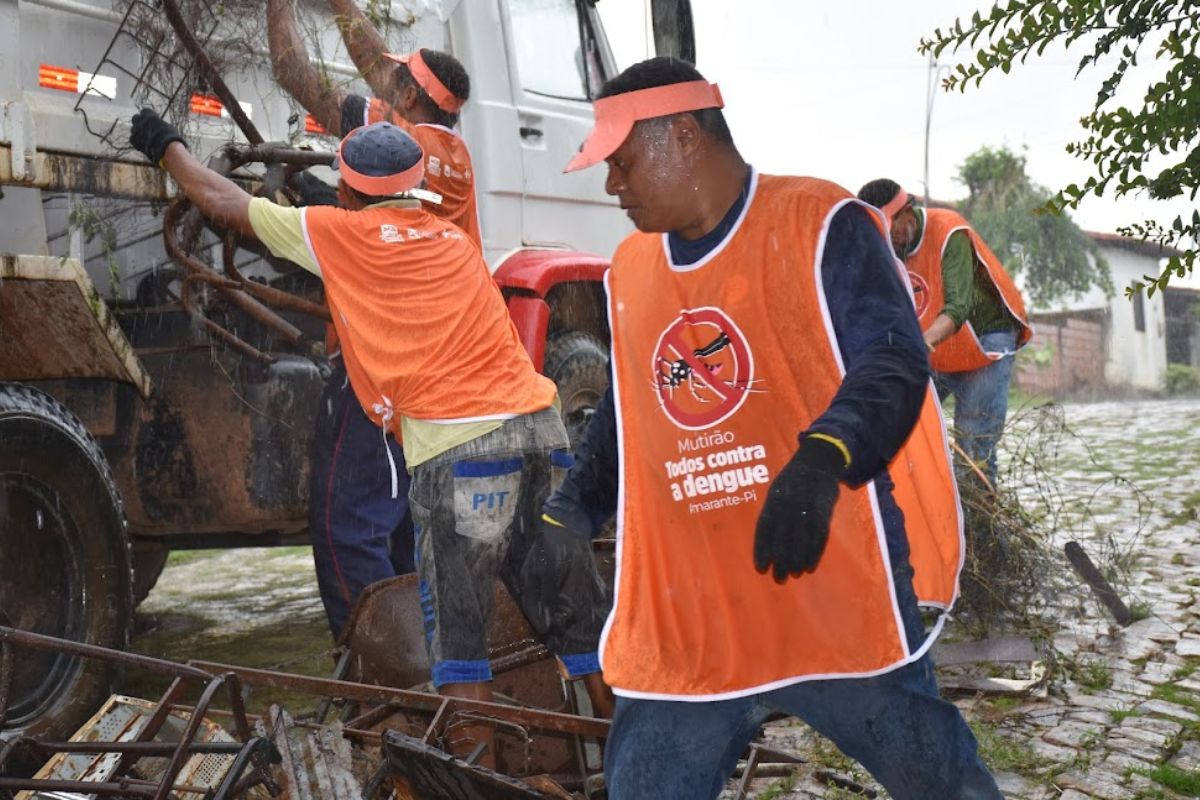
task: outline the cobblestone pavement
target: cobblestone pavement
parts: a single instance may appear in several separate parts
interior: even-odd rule
[[[1200,520],[1200,400],[1067,405],[1062,412],[1075,437],[1065,432],[1049,450],[1048,476],[1057,490],[1062,538],[1079,538],[1094,556],[1133,547],[1132,579],[1124,594],[1146,617],[1125,629],[1117,628],[1083,590],[1062,598],[1061,631],[1053,639],[1058,655],[1045,697],[957,696],[956,700],[977,732],[983,754],[1008,797],[1035,800],[1047,798],[1118,800],[1200,796],[1200,603]],[[179,659],[199,657],[320,674],[329,674],[328,638],[307,548],[177,553],[139,613],[141,632],[133,644],[137,650]],[[768,745],[794,753],[809,762],[791,775],[754,780],[750,796],[762,800],[859,797],[813,777],[820,771],[872,787],[865,774],[797,721],[769,725],[764,734]],[[1014,430],[1007,435],[1009,465],[1036,413],[1018,411]],[[128,692],[153,697],[162,687],[130,685]],[[1147,499],[1139,504],[1139,494],[1113,474],[1132,481]],[[256,706],[279,698],[264,696],[250,699]]]
[[[1122,557],[1130,578],[1122,593],[1140,619],[1122,630],[1100,609],[1086,590],[1069,591],[1059,601],[1050,680],[1039,693],[1022,696],[973,695],[953,697],[978,735],[982,754],[1008,799],[1137,800],[1200,796],[1200,569],[1200,400],[1099,403],[1061,407],[1067,428],[1048,451],[1053,486],[1027,487],[1023,499],[1034,504],[1049,491],[1059,491],[1058,545],[1074,537],[1094,556]],[[748,797],[761,800],[791,798],[842,798],[862,796],[818,779],[818,773],[842,777],[887,797],[861,770],[800,723],[789,719],[764,730],[765,744],[802,756],[808,763],[789,776],[755,779]],[[1024,410],[1011,416],[1006,457],[1012,471],[1021,472],[1013,459],[1038,412]],[[722,798],[735,797],[732,787]]]

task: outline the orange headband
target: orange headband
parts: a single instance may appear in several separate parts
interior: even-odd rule
[[[352,188],[368,196],[389,196],[398,195],[418,187],[424,178],[425,168],[423,151],[420,159],[409,168],[401,172],[383,176],[370,176],[356,171],[346,162],[343,151],[349,139],[365,128],[357,128],[345,137],[339,145],[336,168],[345,182]]]
[[[892,221],[896,214],[900,212],[911,200],[911,196],[901,188],[894,197],[881,209],[889,223]]]
[[[603,161],[619,148],[628,136],[637,121],[708,108],[724,108],[719,87],[704,80],[697,80],[629,92],[599,99],[594,102],[595,126],[579,152],[565,168],[565,172],[580,170]]]
[[[449,114],[458,114],[465,102],[452,93],[431,70],[423,59],[420,50],[407,55],[384,53],[385,57],[397,63],[407,65],[414,79],[440,109]]]

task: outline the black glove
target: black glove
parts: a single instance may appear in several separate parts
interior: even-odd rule
[[[340,136],[344,137],[355,129],[364,125],[368,104],[367,99],[361,95],[349,94],[344,98],[340,107],[341,127]]]
[[[317,178],[305,170],[292,175],[287,182],[289,187],[298,194],[302,204],[306,206],[317,205],[327,205],[334,206],[338,205],[337,190],[333,187]]]
[[[607,614],[606,589],[592,558],[590,538],[586,535],[550,521],[544,515],[538,522],[531,547],[521,566],[519,600],[523,612],[534,630],[553,652],[574,652],[563,638],[571,635],[572,621],[586,619],[592,614]]]
[[[130,135],[130,144],[144,155],[151,163],[158,165],[162,159],[169,144],[176,141],[187,144],[176,128],[162,119],[156,112],[149,108],[142,108],[132,119],[132,127]]]
[[[781,582],[815,569],[827,544],[831,516],[839,491],[839,477],[847,465],[842,449],[823,439],[807,437],[803,439],[797,452],[779,473],[772,483],[756,525],[754,556],[756,569],[764,574],[773,564],[775,580]]]

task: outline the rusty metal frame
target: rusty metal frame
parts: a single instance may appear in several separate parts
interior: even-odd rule
[[[134,742],[124,743],[44,742],[16,737],[0,750],[0,768],[19,747],[28,747],[45,754],[57,752],[104,752],[123,753],[116,771],[118,780],[98,782],[13,778],[0,778],[0,790],[17,790],[79,792],[114,797],[167,799],[173,791],[189,791],[188,787],[176,787],[175,781],[189,756],[197,752],[219,752],[219,745],[195,741],[205,716],[218,692],[224,689],[228,696],[237,738],[235,760],[213,800],[229,798],[252,785],[263,784],[276,796],[279,790],[269,772],[268,762],[278,763],[279,755],[270,741],[252,736],[241,693],[240,677],[230,672],[215,674],[193,666],[0,626],[0,652],[7,653],[17,646],[115,663],[169,676],[174,679]],[[150,741],[161,729],[188,680],[203,682],[204,688],[177,743],[158,743]],[[158,783],[131,778],[124,774],[144,755],[169,756],[167,768]],[[0,718],[7,714],[7,697],[0,697]],[[252,768],[248,781],[241,778],[247,768]],[[5,655],[5,663],[10,663],[11,657]]]
[[[24,631],[0,625],[0,667],[12,661],[12,648],[26,647],[125,665],[172,677],[173,681],[161,697],[147,723],[134,742],[116,744],[40,742],[13,738],[0,752],[0,768],[19,746],[28,746],[39,752],[122,752],[117,779],[106,783],[69,782],[8,778],[0,779],[0,789],[86,792],[111,797],[167,799],[171,792],[186,789],[173,784],[190,753],[213,751],[214,745],[194,741],[204,716],[231,717],[238,740],[238,770],[251,769],[250,775],[228,774],[215,798],[232,798],[252,784],[260,783],[277,790],[266,763],[279,763],[280,753],[268,740],[253,738],[249,722],[260,718],[245,711],[241,691],[242,685],[285,689],[324,698],[333,697],[378,703],[393,713],[406,710],[431,717],[421,740],[432,745],[440,731],[456,717],[487,721],[529,732],[607,739],[611,723],[606,720],[532,708],[403,689],[194,660],[185,664]],[[140,756],[170,754],[170,763],[160,782],[154,785],[124,775]],[[190,712],[190,721],[177,745],[151,742],[173,710]],[[342,730],[345,738],[379,744],[384,740],[382,733],[353,726],[377,724],[374,712],[366,712]],[[179,703],[189,682],[203,682],[205,689],[194,706]],[[214,708],[213,701],[223,689],[229,700],[229,711]],[[320,724],[296,722],[299,727],[321,729]],[[0,704],[0,719],[7,707]]]
[[[610,723],[606,720],[524,707],[369,684],[299,675],[262,669],[243,667],[200,660],[188,661],[193,668],[236,674],[245,684],[307,693],[319,697],[330,696],[369,702],[389,703],[405,710],[434,715],[430,728],[453,712],[472,712],[548,733],[567,734],[607,739]]]
[[[0,751],[0,770],[17,747],[28,746],[41,753],[68,752],[121,752],[125,757],[117,771],[120,776],[142,755],[171,756],[169,767],[158,784],[122,777],[106,784],[38,781],[33,779],[0,779],[0,789],[33,789],[86,792],[106,796],[166,800],[171,791],[187,790],[173,784],[187,755],[198,753],[236,753],[237,758],[212,800],[236,797],[250,786],[260,783],[277,792],[266,763],[280,763],[282,756],[271,741],[252,736],[250,723],[263,717],[245,712],[241,689],[242,685],[278,689],[307,694],[326,702],[330,697],[380,704],[350,721],[341,729],[344,738],[378,746],[386,743],[386,733],[370,729],[392,714],[407,711],[430,717],[423,734],[413,740],[435,747],[439,734],[456,718],[472,722],[489,721],[507,728],[517,728],[529,740],[529,732],[607,739],[611,727],[608,720],[419,691],[198,660],[184,664],[26,632],[0,625],[0,690],[5,666],[11,664],[13,646],[23,646],[117,663],[173,677],[137,741],[122,743],[72,742],[39,742],[27,739],[12,739]],[[749,747],[744,764],[735,773],[741,778],[734,797],[744,798],[755,775],[788,773],[806,760],[756,743]],[[204,716],[231,718],[239,743],[196,743],[195,736]],[[173,710],[190,713],[189,723],[178,744],[149,742]],[[179,703],[188,681],[204,681],[205,690],[195,705]],[[228,710],[216,708],[211,703],[224,688],[231,704]],[[293,721],[294,726],[316,731],[325,727],[319,722]],[[6,711],[0,702],[0,720]]]
[[[226,278],[181,246],[175,229],[192,203],[185,197],[180,197],[169,206],[163,221],[163,239],[168,255],[188,272],[181,289],[180,301],[185,310],[212,336],[245,355],[267,363],[275,360],[273,356],[260,350],[209,318],[191,302],[191,287],[198,282],[213,286],[225,300],[279,335],[292,346],[298,344],[304,335],[299,329],[273,311],[268,305],[281,310],[304,314],[329,323],[332,319],[326,306],[262,283],[246,279],[237,268],[235,258],[239,237],[231,230],[223,237],[222,258]],[[229,146],[224,152],[226,163],[221,171],[226,175],[247,163],[282,164],[305,167],[332,163],[333,154],[329,153],[264,145],[252,124],[245,119],[247,136],[252,133],[259,142],[249,147]],[[229,92],[214,70],[212,85]],[[164,0],[164,4],[171,4],[174,0]]]

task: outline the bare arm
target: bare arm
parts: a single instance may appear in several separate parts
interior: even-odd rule
[[[161,162],[162,167],[169,173],[181,190],[203,215],[219,225],[233,230],[246,237],[256,237],[250,220],[249,209],[251,196],[227,178],[208,168],[195,158],[182,143],[176,141],[168,145]]]
[[[267,10],[269,47],[273,71],[278,82],[328,131],[335,134],[341,130],[341,107],[343,93],[329,84],[311,63],[297,26],[294,0],[267,0]]]
[[[350,57],[376,97],[387,101],[391,94],[391,79],[395,64],[382,56],[387,50],[386,42],[370,20],[354,0],[328,0]]]
[[[924,338],[930,350],[935,347],[941,342],[955,333],[958,329],[958,327],[950,316],[944,313],[939,315],[924,333]]]

